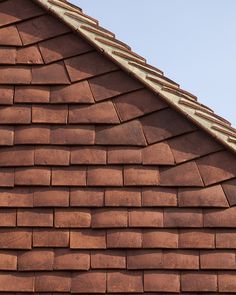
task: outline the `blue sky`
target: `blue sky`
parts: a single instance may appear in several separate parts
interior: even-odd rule
[[[236,128],[236,96],[235,92],[236,76],[236,0],[134,0],[69,0],[79,6],[88,14],[98,19],[102,26],[114,32],[118,38],[131,46],[133,50],[146,58],[149,63],[163,70],[167,77],[171,78],[180,83],[181,87],[197,95],[200,101],[213,109],[218,114],[229,120]]]

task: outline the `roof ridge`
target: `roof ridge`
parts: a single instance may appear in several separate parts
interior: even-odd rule
[[[65,0],[33,0],[52,13],[81,35],[92,44],[100,51],[118,64],[131,75],[143,83],[150,89],[161,96],[166,102],[190,120],[208,133],[232,151],[236,152],[236,140],[231,140],[236,137],[236,129],[232,128],[230,123],[223,118],[215,114],[211,109],[197,101],[197,97],[187,91],[181,89],[179,85],[164,75],[162,71],[157,68],[152,66],[147,63],[145,58],[132,51],[130,47],[124,43],[116,39],[115,34],[107,30],[100,26],[97,20],[85,14],[82,9],[72,4]]]

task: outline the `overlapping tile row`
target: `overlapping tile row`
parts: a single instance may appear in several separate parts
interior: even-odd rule
[[[196,96],[180,88],[178,84],[165,76],[161,70],[148,64],[145,59],[136,53],[126,44],[116,39],[116,35],[100,26],[97,20],[87,15],[79,8],[72,5],[68,2],[63,0],[36,0],[34,1],[42,6],[42,7],[51,12],[73,29],[77,31],[96,47],[118,63],[127,71],[154,91],[163,97],[163,99],[195,123],[206,131],[211,135],[216,138],[228,148],[235,151],[236,135],[236,129],[232,127],[228,121],[214,113],[214,111],[198,101]]]
[[[236,292],[236,177],[236,157],[220,144],[169,106],[161,97],[147,89],[84,40],[55,18],[29,0],[8,0],[0,2],[0,256],[0,293],[88,294],[92,293],[119,294],[162,294],[223,293]]]

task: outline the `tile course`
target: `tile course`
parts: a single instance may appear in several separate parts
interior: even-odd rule
[[[37,5],[38,1],[22,0],[0,0],[0,238],[0,293],[5,294],[51,294],[130,293],[157,294],[236,293],[236,219],[235,215],[236,159],[235,154],[173,108],[159,95],[146,87],[101,53],[81,36],[44,9]],[[65,1],[52,1],[56,5],[65,5],[70,11],[76,9]],[[126,54],[135,62],[141,58],[127,49]],[[166,77],[160,76],[166,86],[172,83]],[[111,35],[104,29],[102,34]],[[213,120],[220,120],[215,114]],[[77,8],[78,17],[82,17]],[[95,21],[87,18],[90,23]]]

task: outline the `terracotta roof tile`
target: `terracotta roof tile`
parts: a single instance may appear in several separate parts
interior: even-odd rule
[[[81,54],[94,50],[90,45],[81,38],[71,33],[68,33],[68,34],[56,37],[39,43],[39,47],[45,63],[49,63],[57,61],[62,59],[80,54]]]
[[[96,144],[105,145],[122,145],[141,146],[145,146],[146,142],[140,122],[136,120],[137,121],[131,121],[118,126],[101,127],[97,127],[96,130],[96,137],[95,142]]]
[[[2,105],[12,105],[13,103],[14,91],[14,87],[10,85],[9,86],[3,85],[5,86],[1,85],[0,88],[1,104]]]
[[[34,84],[46,84],[44,85],[51,84],[70,84],[68,76],[65,67],[63,63],[55,63],[53,64],[35,67],[32,68],[32,79],[31,83]]]
[[[18,64],[43,64],[43,60],[39,50],[38,48],[39,47],[34,45],[27,47],[19,48],[16,53],[16,61],[14,61]]]
[[[67,295],[72,293],[137,294],[219,294],[235,293],[235,250],[236,246],[235,221],[235,156],[229,149],[236,150],[236,131],[228,121],[213,113],[211,109],[198,102],[196,97],[165,76],[162,71],[152,66],[107,30],[100,27],[97,21],[83,13],[81,9],[64,0],[6,0],[0,2],[0,198],[0,290],[3,294],[42,293],[49,295],[60,293]]]
[[[96,101],[99,101],[114,97],[131,91],[139,89],[144,87],[141,84],[133,79],[123,72],[119,71],[115,71],[117,72],[114,72],[97,77],[90,79],[89,81],[91,88],[93,94]]]
[[[114,64],[103,57],[103,56],[96,52],[93,52],[89,53],[74,57],[65,60],[65,64],[70,77],[70,81],[74,82],[92,77],[112,71],[116,70],[117,68]]]
[[[50,94],[49,87],[41,86],[17,86],[15,87],[14,102],[17,103],[47,103],[49,102]]]
[[[21,39],[24,45],[27,45],[53,37],[69,32],[69,28],[65,25],[58,21],[54,18],[49,15],[44,15],[37,18],[34,18],[30,20],[23,22],[19,23],[17,26]]]
[[[103,124],[116,124],[120,123],[120,121],[116,112],[116,111],[112,102],[101,102],[101,103],[88,106],[71,106],[69,109],[69,123],[73,124],[76,123],[93,123],[98,124],[96,123]]]
[[[0,63],[3,64],[15,64],[16,62],[16,48],[12,47],[4,47],[0,48]]]
[[[29,0],[19,0],[16,2],[13,0],[9,0],[7,1],[2,1],[0,4],[0,17],[1,21],[0,22],[0,26],[2,26],[17,22],[22,21],[26,19],[38,16],[45,13],[45,11],[31,1]]]
[[[11,66],[0,66],[1,75],[0,78],[0,83],[3,84],[30,84],[32,79],[31,71],[30,67],[22,66],[15,67]]]
[[[0,28],[0,42],[1,46],[21,46],[22,44],[22,42],[19,34],[17,29],[13,24],[12,26],[8,26],[6,27]]]
[[[61,86],[51,87],[51,91],[50,100],[51,103],[85,103],[89,104],[90,103],[94,103],[94,101],[91,90],[90,89],[89,84],[86,80],[81,82],[75,83],[68,86]]]

